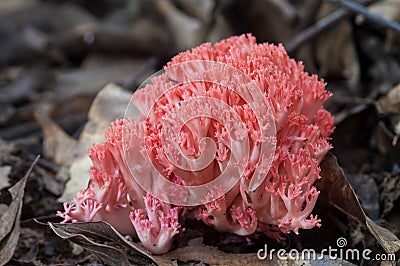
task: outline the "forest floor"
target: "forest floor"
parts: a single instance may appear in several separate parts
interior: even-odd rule
[[[267,243],[269,247],[301,250],[313,248],[318,252],[329,246],[336,247],[338,239],[346,240],[344,249],[371,250],[373,254],[396,254],[390,261],[355,259],[331,260],[326,256],[312,265],[336,265],[352,265],[400,265],[400,126],[400,25],[400,0],[365,1],[330,0],[248,0],[152,0],[101,0],[97,1],[81,0],[2,0],[0,6],[0,265],[34,265],[122,263],[126,258],[133,265],[153,260],[162,265],[262,265],[256,254]],[[333,96],[324,106],[335,116],[335,129],[331,141],[333,148],[321,164],[323,178],[315,184],[321,193],[314,212],[322,219],[323,227],[300,231],[299,235],[289,234],[282,244],[262,236],[251,240],[217,232],[197,221],[187,221],[186,230],[177,240],[172,251],[166,255],[149,258],[136,252],[107,251],[105,256],[95,256],[102,252],[96,244],[90,251],[72,243],[79,243],[90,250],[90,244],[75,237],[72,228],[57,227],[60,219],[54,215],[63,208],[62,202],[71,198],[80,184],[68,184],[68,180],[85,173],[78,164],[87,164],[84,158],[88,145],[102,139],[104,129],[119,115],[123,114],[127,98],[149,76],[159,70],[176,54],[208,41],[212,42],[243,33],[251,33],[261,42],[282,43],[291,57],[303,62],[306,70],[324,79]],[[109,247],[118,246],[118,237],[109,232]],[[279,262],[275,255],[269,263],[276,266]],[[299,261],[291,261],[292,265],[302,265]],[[47,222],[54,223],[52,229]]]

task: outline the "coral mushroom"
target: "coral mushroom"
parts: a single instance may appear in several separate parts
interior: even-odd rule
[[[322,225],[318,217],[311,214],[319,193],[312,183],[320,177],[319,163],[331,147],[328,141],[333,129],[333,118],[321,105],[332,95],[325,90],[325,84],[314,75],[307,75],[302,64],[290,59],[282,45],[258,44],[252,35],[243,35],[229,38],[213,45],[207,43],[178,55],[172,59],[166,68],[187,62],[202,60],[223,63],[242,72],[258,85],[263,100],[269,103],[276,134],[276,148],[271,156],[270,170],[264,169],[265,176],[255,190],[249,188],[264,155],[260,147],[265,140],[260,132],[260,125],[250,103],[234,91],[225,86],[204,81],[180,83],[170,78],[167,73],[151,78],[151,84],[133,94],[132,100],[142,116],[136,121],[129,117],[114,122],[106,133],[106,141],[101,144],[94,144],[88,151],[93,164],[88,188],[79,192],[73,203],[65,203],[63,212],[57,212],[65,221],[107,221],[123,234],[135,235],[150,252],[157,254],[165,253],[170,249],[175,236],[181,228],[179,220],[191,213],[197,218],[219,231],[245,236],[260,232],[279,240],[285,234]],[[238,181],[230,189],[211,201],[206,200],[194,207],[164,202],[137,182],[138,177],[157,187],[155,179],[158,175],[175,184],[195,187],[213,181],[229,167],[229,160],[235,157],[238,164],[241,156],[248,158]],[[202,97],[217,100],[235,112],[231,116],[222,109],[217,111],[227,124],[203,115],[199,115],[199,110],[212,112],[213,104],[201,106],[197,101],[187,105],[185,111],[194,117],[180,127],[177,134],[164,127],[170,118],[169,114],[191,99],[198,99]],[[241,154],[242,150],[233,146],[232,138],[242,139],[245,132],[248,137],[248,157]],[[204,138],[214,140],[215,153],[207,162],[202,155],[208,151]],[[184,200],[188,192],[179,189],[159,192]],[[239,118],[243,123],[241,128],[233,120]],[[177,163],[188,166],[183,168],[177,167]],[[216,191],[221,190],[219,186],[213,186]],[[138,173],[147,173],[139,177]]]

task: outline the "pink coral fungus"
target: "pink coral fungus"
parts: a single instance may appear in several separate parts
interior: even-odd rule
[[[178,78],[184,74],[175,72],[171,77],[167,72],[151,78],[151,82],[133,95],[132,101],[140,112],[140,117],[137,121],[130,117],[115,121],[106,132],[106,141],[101,144],[94,144],[89,150],[89,155],[93,163],[89,187],[79,192],[73,203],[64,203],[64,212],[57,212],[65,221],[107,221],[123,234],[137,236],[145,247],[152,253],[159,254],[167,252],[171,247],[174,237],[182,228],[179,222],[189,217],[195,217],[219,231],[245,236],[260,232],[279,240],[285,234],[322,225],[317,216],[312,214],[319,192],[312,184],[320,177],[319,163],[331,147],[328,141],[333,129],[333,117],[321,105],[332,95],[325,90],[325,84],[314,75],[307,75],[302,64],[290,59],[282,45],[258,44],[252,35],[242,35],[229,38],[213,45],[207,43],[174,57],[166,68],[189,62],[217,62],[235,69],[247,76],[258,88],[260,97],[247,98],[246,94],[228,88],[229,82],[212,83],[198,76],[195,82],[181,82],[170,77]],[[239,179],[226,189],[222,183],[210,186],[207,195],[199,196],[203,200],[197,205],[184,203],[194,192],[183,188],[191,187],[196,188],[217,179],[222,174],[229,175],[240,172]],[[270,139],[273,153],[267,155],[261,146],[268,140],[262,132],[265,128],[277,134]],[[175,132],[167,126],[184,114],[188,115]],[[177,186],[157,189],[159,176]],[[255,102],[259,98],[270,106],[268,110]],[[251,184],[256,175],[263,176],[253,189]],[[141,183],[139,179],[156,189],[156,193]],[[265,127],[259,122],[270,115],[272,122],[266,119]],[[184,71],[197,74],[196,69],[188,67]],[[171,114],[180,108],[184,109],[175,117]],[[212,198],[213,191],[218,192],[218,198]],[[172,201],[164,200],[166,194]],[[231,168],[241,168],[239,172]],[[231,172],[224,173],[229,168]]]

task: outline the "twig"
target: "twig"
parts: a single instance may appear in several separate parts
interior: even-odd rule
[[[350,104],[359,104],[357,105],[363,104],[372,105],[376,103],[376,101],[372,99],[368,98],[355,97],[349,96],[335,96],[332,100],[339,103]]]
[[[302,44],[308,41],[322,32],[329,28],[333,26],[341,20],[346,17],[353,13],[352,11],[344,8],[338,10],[323,18],[317,22],[313,25],[302,31],[298,33],[288,42],[285,45],[286,50],[290,53],[292,53]],[[361,2],[360,6],[371,4],[371,0],[366,0]]]
[[[365,110],[368,106],[367,104],[359,104],[361,105],[357,105],[349,109],[344,110],[336,114],[335,117],[334,122],[336,126],[343,122],[344,120],[350,116],[357,114]]]
[[[284,45],[287,51],[290,53],[294,52],[300,45],[306,42],[325,30],[334,25],[338,22],[345,17],[351,13],[343,9],[339,9],[315,23],[315,24],[300,32],[296,35],[288,42]]]
[[[338,5],[355,13],[361,14],[362,15],[366,18],[381,25],[390,29],[392,29],[398,32],[400,32],[400,24],[392,21],[387,20],[383,18],[382,17],[372,13],[362,5],[354,1],[350,0],[328,0],[334,4]]]

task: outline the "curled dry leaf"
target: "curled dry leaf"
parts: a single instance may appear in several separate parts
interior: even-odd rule
[[[22,207],[23,203],[24,191],[27,180],[34,166],[39,158],[39,155],[32,164],[23,178],[17,183],[9,189],[12,197],[12,201],[8,208],[5,212],[0,218],[0,265],[4,265],[11,259],[13,255],[19,239],[20,233],[20,220]]]
[[[62,238],[67,239],[76,244],[86,249],[91,251],[95,254],[108,265],[113,265],[117,266],[122,265],[141,265],[145,266],[150,265],[157,265],[154,259],[144,251],[139,248],[136,244],[128,241],[112,227],[112,226],[105,222],[79,223],[65,224],[49,223],[49,226],[56,234]]]
[[[376,238],[378,242],[387,253],[395,253],[400,250],[400,240],[390,231],[374,223],[371,219],[367,217],[363,210],[353,189],[344,174],[342,169],[338,165],[336,157],[329,152],[325,157],[320,166],[322,179],[316,181],[315,186],[321,191],[320,196],[330,204],[367,228],[371,233]]]

